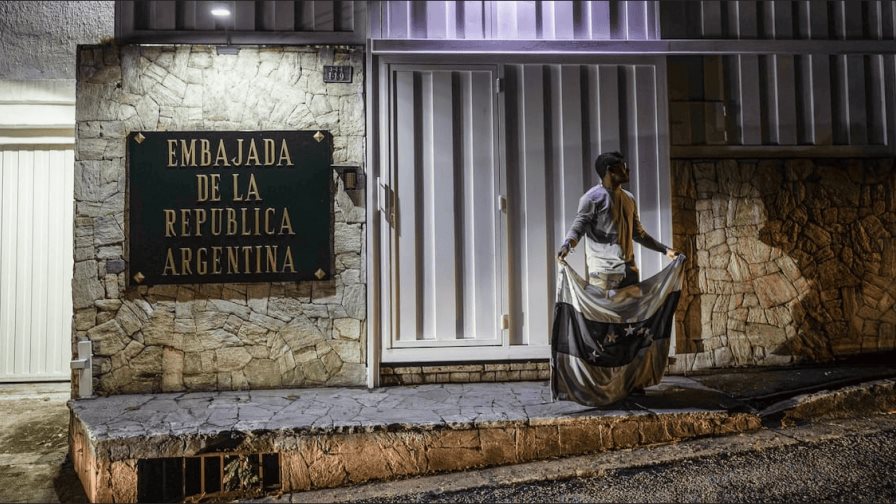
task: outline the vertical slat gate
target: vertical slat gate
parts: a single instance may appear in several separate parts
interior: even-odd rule
[[[420,306],[418,302],[422,296],[420,289],[420,255],[417,234],[419,227],[417,223],[420,193],[417,178],[418,169],[398,169],[395,175],[394,189],[397,196],[397,221],[395,225],[397,260],[395,267],[397,280],[399,312],[396,316],[395,331],[399,339],[415,340],[422,331]],[[414,99],[419,93],[417,89],[419,80],[412,72],[398,72],[395,76],[395,87],[394,100],[396,111],[396,116],[405,120],[395,122],[394,134],[396,161],[398,168],[417,166],[418,158],[418,141],[415,137],[416,112]]]
[[[887,123],[893,121],[889,102],[895,98],[887,90],[887,56],[876,54],[761,54],[724,56],[724,98],[728,105],[727,129],[729,145],[757,146],[762,145],[876,146],[893,145]],[[815,40],[893,40],[896,34],[896,0],[855,1],[731,1],[707,0],[699,2],[663,1],[660,10],[664,38],[717,39]],[[684,141],[680,134],[674,143],[684,145],[719,144],[696,136],[690,141]],[[705,79],[711,79],[710,72],[705,70]]]
[[[629,0],[535,1],[495,1],[432,0],[428,1],[385,1],[385,38],[398,39],[410,38],[449,39],[550,40],[601,40],[608,39],[631,40],[658,40],[657,17],[658,2]]]
[[[496,126],[495,71],[491,67],[430,69],[397,66],[393,73],[392,116],[393,186],[397,201],[397,221],[393,228],[394,288],[391,299],[397,307],[390,344],[392,348],[412,348],[480,345],[502,345],[503,339],[499,322],[503,284],[500,272],[500,222],[496,201],[499,179],[496,151]]]
[[[543,70],[541,66],[529,65],[517,69],[514,73],[521,76],[517,81],[518,89],[508,89],[517,99],[512,101],[519,107],[519,136],[514,145],[507,148],[519,151],[518,186],[520,190],[511,211],[519,213],[518,221],[520,228],[516,234],[520,241],[511,247],[518,252],[517,260],[521,262],[519,284],[522,293],[520,297],[522,306],[512,308],[511,315],[523,332],[512,335],[512,343],[529,344],[541,340],[537,335],[546,334],[549,329],[549,303],[551,296],[549,284],[553,271],[553,265],[549,259],[553,245],[550,241],[548,207],[546,152],[544,147],[545,123]]]
[[[72,255],[73,152],[69,150],[48,150],[8,147],[0,151],[0,353],[0,381],[68,380],[69,376],[70,343]]]
[[[753,39],[757,38],[772,39],[854,40],[863,38],[892,40],[894,36],[893,29],[896,22],[893,17],[896,0],[840,0],[832,1],[810,0],[712,0],[694,1],[662,0],[659,5],[663,39]],[[725,20],[720,25],[714,21],[718,18]]]
[[[668,168],[659,156],[659,142],[658,93],[656,66],[639,65],[634,67],[633,74],[635,80],[633,84],[636,112],[635,116],[636,124],[630,126],[629,134],[636,132],[638,139],[638,157],[637,172],[632,173],[632,179],[637,181],[638,185],[637,203],[641,221],[648,233],[671,246],[671,230],[662,224],[669,216],[670,208],[661,206],[661,197],[670,190],[668,178]],[[639,259],[642,278],[646,278],[660,271],[663,265],[663,256],[653,251],[645,251],[639,247],[642,253]]]
[[[510,65],[507,69],[507,123],[508,177],[514,203],[511,208],[511,269],[514,281],[511,296],[511,345],[548,345],[551,325],[556,265],[555,254],[575,216],[579,197],[597,181],[593,168],[594,159],[601,152],[620,150],[627,156],[632,173],[629,189],[636,195],[643,225],[652,236],[667,243],[671,241],[668,198],[662,198],[669,185],[669,171],[660,138],[657,69],[656,65]],[[643,279],[662,268],[663,258],[659,253],[638,253]],[[580,273],[585,274],[582,247],[567,259]]]

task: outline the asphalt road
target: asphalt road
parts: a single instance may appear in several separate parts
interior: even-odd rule
[[[729,454],[723,453],[701,458],[639,468],[615,469],[594,477],[485,488],[447,493],[430,492],[406,495],[396,499],[373,500],[369,502],[676,502],[896,502],[896,430],[879,432],[853,435],[807,444],[797,444],[768,448],[757,451]]]

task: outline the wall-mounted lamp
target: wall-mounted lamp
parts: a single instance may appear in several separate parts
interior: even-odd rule
[[[224,29],[226,46],[220,46],[216,47],[216,53],[219,55],[235,55],[239,53],[239,48],[231,46],[230,35],[228,32],[229,19],[231,15],[230,9],[220,6],[215,6],[210,9],[211,15],[218,19],[222,20],[222,24]]]
[[[337,164],[332,166],[342,180],[344,190],[352,200],[355,206],[365,206],[365,187],[366,181],[363,173],[358,165],[347,165]]]

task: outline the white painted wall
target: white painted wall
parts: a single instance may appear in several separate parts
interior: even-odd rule
[[[72,269],[73,153],[72,146],[7,146],[0,146],[0,381],[69,380],[68,362],[71,358],[70,327],[72,310],[71,285]]]
[[[73,166],[76,49],[78,44],[96,44],[114,35],[114,2],[0,1],[0,381],[69,380],[68,362],[71,358],[70,327],[72,314]]]

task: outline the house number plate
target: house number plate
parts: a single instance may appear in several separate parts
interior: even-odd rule
[[[323,79],[325,83],[352,83],[352,72],[353,68],[350,66],[324,66]]]

